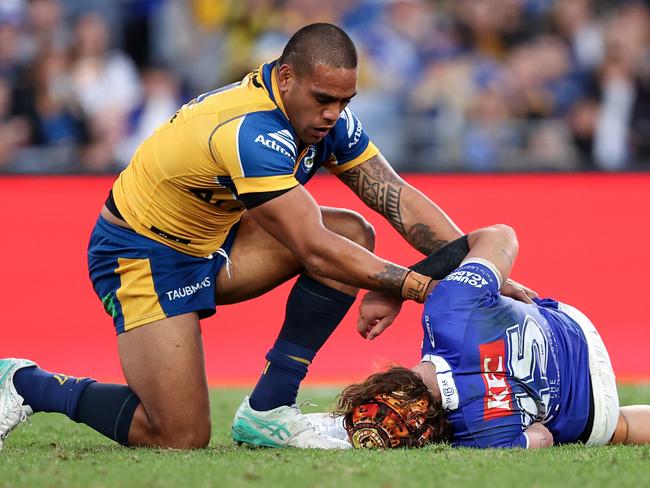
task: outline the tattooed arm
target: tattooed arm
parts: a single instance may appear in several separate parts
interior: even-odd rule
[[[327,229],[323,224],[321,212],[315,201],[302,185],[298,185],[285,193],[248,210],[250,216],[263,229],[289,249],[298,259],[312,276],[320,276],[355,287],[378,291],[396,299],[402,298],[423,301],[431,279],[408,269],[380,258],[359,245]]]
[[[426,255],[436,251],[449,242],[461,236],[462,232],[439,207],[423,194],[400,178],[385,159],[380,154],[365,162],[338,175],[339,179],[354,191],[369,207],[383,215],[398,232],[416,249]]]

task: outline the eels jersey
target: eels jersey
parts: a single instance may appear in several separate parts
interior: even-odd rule
[[[537,300],[535,304],[526,304],[500,295],[497,270],[486,260],[470,259],[439,283],[426,301],[423,316],[424,339],[422,348],[423,360],[435,363],[444,408],[453,427],[453,444],[457,446],[478,447],[528,447],[524,430],[535,421],[541,421],[552,433],[557,444],[577,441],[588,423],[591,388],[586,339],[579,325],[557,308],[558,302],[549,299]]]
[[[113,187],[114,200],[125,221],[137,232],[182,252],[199,257],[209,256],[221,246],[233,225],[240,219],[245,206],[238,198],[239,194],[284,190],[307,182],[322,165],[335,175],[345,171],[377,155],[379,151],[370,141],[361,124],[348,108],[343,111],[334,128],[319,143],[299,149],[296,136],[282,104],[275,76],[276,62],[263,65],[240,82],[203,94],[186,104],[166,123],[140,145],[126,169],[120,174]]]

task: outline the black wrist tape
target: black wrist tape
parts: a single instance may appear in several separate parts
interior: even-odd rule
[[[448,244],[417,263],[411,266],[410,269],[416,272],[430,277],[436,280],[440,280],[445,277],[460,265],[469,252],[468,236],[464,235]]]

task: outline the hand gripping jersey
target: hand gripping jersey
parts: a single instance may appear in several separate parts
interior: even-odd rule
[[[329,134],[317,144],[299,148],[296,137],[282,104],[275,76],[276,66],[274,62],[262,66],[245,77],[241,82],[201,95],[185,105],[138,148],[129,165],[120,175],[113,187],[114,199],[118,209],[128,224],[137,232],[180,251],[198,257],[208,256],[220,247],[232,226],[240,219],[244,206],[238,198],[239,194],[284,190],[307,182],[322,165],[336,175],[375,156],[378,152],[351,111],[346,108]]]
[[[426,302],[423,316],[424,338],[422,350],[423,360],[435,363],[443,403],[454,430],[453,444],[457,446],[480,447],[528,447],[524,430],[535,421],[542,421],[552,433],[556,443],[576,442],[587,425],[590,401],[590,378],[587,344],[582,330],[569,316],[557,310],[557,302],[550,300],[537,300],[535,304],[526,304],[500,295],[497,273],[486,260],[469,260],[438,284]]]

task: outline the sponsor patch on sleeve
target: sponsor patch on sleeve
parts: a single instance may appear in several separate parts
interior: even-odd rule
[[[502,281],[500,273],[496,267],[487,261],[482,259],[473,258],[464,262],[458,269],[448,275],[444,280],[456,282],[475,288],[489,287],[493,291],[498,291],[502,285]]]

